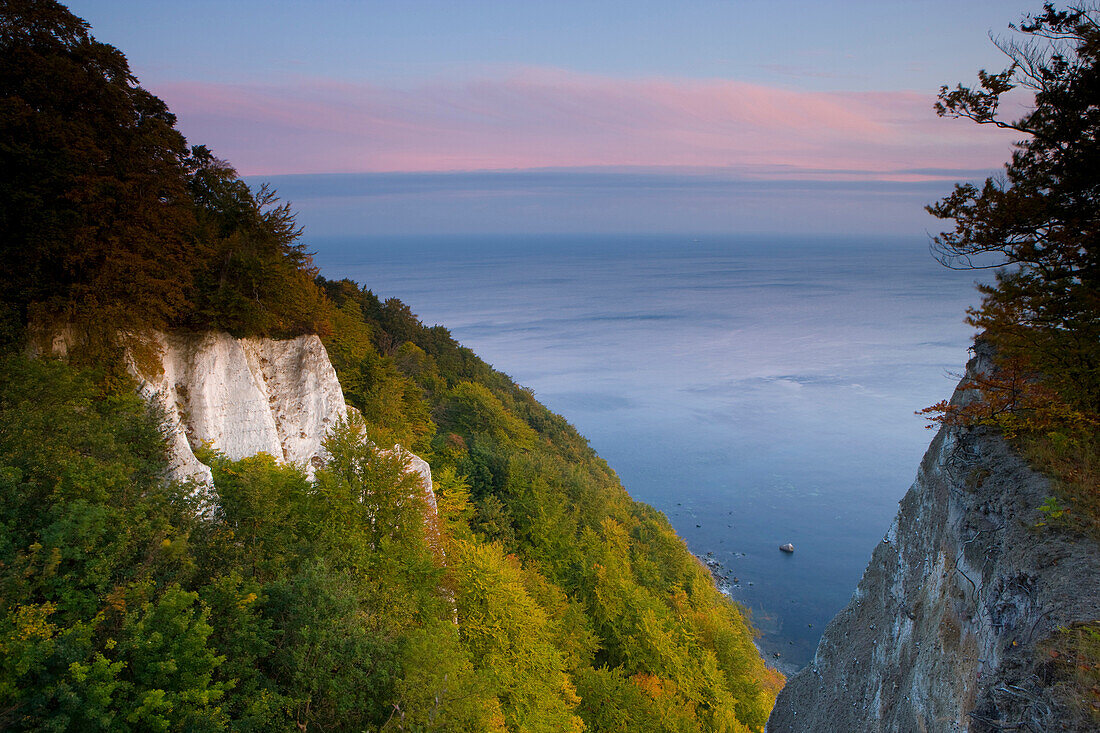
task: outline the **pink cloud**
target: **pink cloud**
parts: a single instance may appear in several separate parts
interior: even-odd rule
[[[895,174],[893,170],[996,167],[1007,158],[1013,135],[959,121],[937,119],[932,110],[933,94],[898,91],[850,93],[800,91],[733,81],[663,78],[621,79],[546,69],[527,69],[504,75],[458,82],[435,82],[400,88],[307,79],[278,86],[172,83],[154,88],[179,116],[181,128],[191,141],[205,143],[248,175],[332,172],[428,171],[607,166],[752,167],[810,169],[825,177],[868,176],[902,180],[926,179],[929,174]]]

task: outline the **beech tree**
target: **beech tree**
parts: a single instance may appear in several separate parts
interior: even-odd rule
[[[25,324],[77,326],[81,339],[110,342],[117,333],[179,326],[222,329],[241,335],[325,332],[328,327],[325,302],[290,208],[264,186],[254,193],[230,166],[200,145],[190,149],[166,103],[139,86],[122,52],[91,37],[88,24],[53,0],[0,0],[0,209],[0,342],[16,340]]]
[[[190,298],[187,237],[193,226],[184,165],[188,152],[185,140],[175,128],[175,118],[162,101],[138,85],[122,52],[89,36],[88,24],[52,0],[0,0],[0,189],[0,250],[3,260],[0,300],[8,334],[31,316],[71,320],[77,310],[89,320],[127,327],[138,321],[162,326],[187,308]]]
[[[1010,60],[1009,67],[998,73],[979,72],[977,87],[941,88],[936,109],[940,116],[970,119],[979,124],[1014,130],[1022,135],[1002,176],[991,177],[980,187],[969,183],[957,184],[951,194],[927,208],[934,216],[955,221],[955,229],[934,238],[933,249],[942,265],[960,269],[1000,268],[992,285],[978,285],[983,296],[981,306],[970,311],[970,322],[986,331],[1004,358],[1017,359],[1058,387],[1066,400],[1093,413],[1100,410],[1100,5],[1083,5],[1060,11],[1048,2],[1042,11],[1011,27],[1015,36],[994,41]],[[1034,107],[1018,120],[1005,119],[999,106],[1003,96],[1016,88],[1034,92]]]

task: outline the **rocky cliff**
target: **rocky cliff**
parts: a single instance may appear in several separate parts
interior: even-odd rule
[[[827,627],[812,663],[790,679],[778,699],[767,726],[768,733],[886,731],[905,733],[947,731],[1064,730],[1065,711],[1051,694],[1041,643],[1063,625],[1100,618],[1100,553],[1093,541],[1053,528],[1036,526],[1043,516],[1037,509],[1051,493],[1047,479],[1031,470],[1002,439],[982,428],[944,427],[934,439],[888,533],[878,545],[851,601]],[[967,370],[987,370],[989,355],[979,350]],[[953,400],[968,400],[965,378]]]

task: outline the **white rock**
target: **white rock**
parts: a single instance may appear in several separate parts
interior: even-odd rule
[[[284,340],[261,338],[236,339],[225,333],[155,333],[153,338],[160,353],[159,374],[131,358],[128,366],[139,381],[142,394],[165,408],[169,431],[172,479],[209,481],[209,469],[196,459],[193,450],[207,445],[235,460],[265,452],[280,461],[300,465],[312,477],[315,465],[324,458],[322,443],[331,427],[348,416],[337,376],[317,335]]]
[[[139,383],[142,395],[164,407],[169,448],[170,480],[191,480],[209,491],[216,502],[211,470],[196,457],[194,450],[207,445],[234,460],[266,452],[281,463],[292,463],[304,469],[310,478],[327,457],[322,443],[334,426],[348,419],[348,410],[337,375],[319,338],[314,334],[283,340],[264,338],[236,339],[226,333],[155,333],[150,338],[160,359],[128,358],[128,367]],[[408,459],[408,470],[420,474],[420,482],[432,514],[437,511],[429,463],[399,445],[393,447]]]
[[[203,496],[204,512],[212,511],[218,499],[211,469],[197,458],[194,451],[203,446],[214,448],[234,461],[265,452],[281,463],[292,463],[304,469],[310,479],[327,458],[323,443],[333,427],[350,417],[336,373],[318,336],[311,334],[290,339],[253,338],[237,339],[224,332],[153,332],[139,337],[127,336],[127,368],[138,381],[140,395],[163,408],[169,457],[168,480],[195,482]],[[51,356],[65,358],[80,344],[71,327],[33,329],[27,353],[33,357]],[[438,513],[429,463],[397,444],[381,454],[398,453],[407,459],[407,470],[418,474],[429,512],[428,521]]]

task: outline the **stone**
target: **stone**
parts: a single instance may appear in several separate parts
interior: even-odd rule
[[[154,346],[160,353],[160,361],[150,366],[131,357],[128,366],[139,382],[141,394],[164,409],[169,435],[172,479],[210,483],[210,471],[193,454],[200,446],[209,446],[235,460],[265,452],[279,461],[300,465],[311,478],[318,460],[324,461],[323,441],[331,427],[347,419],[347,410],[336,374],[318,337],[312,334],[291,339],[250,338],[236,339],[227,333],[153,333]]]

